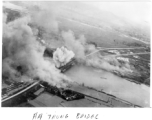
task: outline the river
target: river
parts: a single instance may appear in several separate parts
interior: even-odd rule
[[[115,75],[109,72],[102,70],[98,70],[94,68],[86,66],[80,65],[75,65],[69,70],[65,73],[68,76],[74,81],[80,84],[84,84],[86,86],[92,87],[96,89],[97,90],[101,90],[105,92],[113,95],[117,97],[130,102],[137,105],[144,107],[149,107],[150,105],[150,87],[149,87],[145,85],[141,85],[134,83],[122,78]]]

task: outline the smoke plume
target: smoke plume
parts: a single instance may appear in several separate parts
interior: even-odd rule
[[[74,35],[74,34],[70,29],[68,32],[64,32],[64,31],[60,34],[62,35],[64,42],[65,40],[65,45],[68,49],[72,50],[75,54],[77,59],[84,59],[85,57],[85,49],[84,45],[86,40],[84,36],[79,36],[79,37],[77,40]]]
[[[6,24],[6,15],[4,15],[3,30],[3,58],[2,63],[3,61],[2,68],[3,76],[8,77],[11,79],[18,80],[23,80],[32,79],[36,77],[37,77],[48,82],[53,85],[62,86],[62,88],[65,84],[65,80],[69,81],[69,78],[62,74],[60,72],[58,69],[56,69],[54,64],[44,58],[43,55],[45,47],[40,44],[37,40],[37,39],[34,35],[32,30],[29,24],[34,23],[39,24],[37,25],[42,25],[38,23],[41,21],[37,19],[41,18],[38,16],[32,16],[28,15],[24,17],[15,20]],[[47,26],[47,31],[49,30],[53,30],[54,28],[53,26],[52,28],[50,22],[48,26],[46,24],[46,22],[43,27],[45,28]],[[42,14],[39,16],[43,16],[43,12]]]
[[[99,54],[94,54],[96,55],[89,56],[86,60],[85,64],[88,66],[90,66],[94,67],[98,69],[101,69],[111,72],[117,71],[118,72],[122,75],[127,74],[125,73],[130,73],[132,72],[131,67],[128,62],[122,61],[121,62],[119,61],[114,57],[110,57],[102,56]]]
[[[71,59],[74,58],[75,54],[72,52],[74,51],[68,50],[64,47],[62,46],[61,48],[57,48],[57,49],[53,54],[53,59],[55,63],[56,67],[58,67],[58,68],[65,65],[69,62],[70,62]]]
[[[64,32],[63,30],[62,35],[62,36],[65,42],[65,46],[69,48],[71,50],[76,54],[77,61],[81,64],[85,64],[85,65],[94,67],[98,69],[102,69],[111,72],[116,71],[122,74],[122,75],[129,72],[133,72],[132,71],[130,68],[130,67],[129,63],[125,62],[123,64],[114,57],[105,57],[100,55],[100,53],[92,55],[91,55],[88,57],[86,57],[86,54],[93,53],[91,52],[97,51],[97,50],[93,44],[88,44],[86,41],[85,37],[83,35],[76,39],[73,32],[72,31]]]
[[[60,72],[55,66],[55,64],[44,58],[43,55],[45,48],[45,44],[44,46],[38,41],[38,37],[45,41],[47,40],[51,41],[53,35],[58,35],[60,39],[58,40],[65,46],[70,50],[73,51],[78,62],[78,63],[83,64],[94,67],[98,69],[103,69],[111,72],[115,70],[124,73],[130,71],[130,66],[126,63],[122,65],[117,59],[113,58],[107,58],[100,55],[95,55],[87,57],[85,55],[97,50],[93,44],[88,44],[84,35],[77,36],[76,38],[74,34],[71,30],[67,31],[60,31],[59,28],[58,23],[56,19],[57,11],[59,10],[59,6],[52,4],[45,4],[37,2],[24,2],[23,6],[28,9],[28,13],[20,18],[17,19],[8,23],[7,22],[7,14],[3,14],[3,58],[2,63],[3,61],[2,68],[3,76],[8,76],[12,79],[19,80],[23,80],[23,81],[37,77],[43,80],[47,81],[53,85],[64,86],[64,82],[65,80],[69,81],[69,78],[62,74]],[[64,64],[68,62],[73,56],[71,53],[66,55],[63,60],[63,54],[58,54],[62,60],[59,64]],[[62,51],[58,52],[62,53]]]

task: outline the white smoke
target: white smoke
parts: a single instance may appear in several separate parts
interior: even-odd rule
[[[65,31],[60,32],[58,24],[55,17],[58,10],[58,5],[43,4],[43,2],[25,2],[24,6],[29,10],[29,13],[24,17],[18,19],[9,23],[6,23],[7,19],[7,14],[3,14],[3,33],[2,68],[2,76],[11,79],[19,81],[32,81],[33,78],[38,77],[42,80],[46,81],[51,84],[60,87],[65,87],[67,82],[71,80],[61,73],[55,66],[57,63],[57,67],[61,66],[67,63],[74,55],[80,64],[84,64],[85,65],[93,67],[96,69],[102,69],[110,72],[117,71],[122,74],[126,74],[127,72],[131,72],[131,66],[127,61],[122,64],[114,57],[108,57],[102,56],[98,54],[93,54],[88,57],[86,55],[96,51],[96,47],[92,44],[88,44],[84,36],[75,37],[73,32],[71,30]],[[124,84],[117,81],[107,85],[101,79],[97,80],[96,74],[92,72],[83,72],[88,70],[83,68],[84,67],[80,65],[82,70],[76,69],[73,73],[79,72],[81,74],[76,74],[84,79],[80,79],[74,80],[80,83],[85,83],[85,85],[97,89],[97,88],[101,89],[101,87],[106,88],[110,85],[110,88],[119,87]],[[53,57],[55,64],[49,60],[44,58],[43,55],[45,49],[36,38],[39,33],[39,27],[43,30],[42,34],[43,44],[48,40],[52,41],[52,34],[56,34],[60,37],[59,41],[64,43],[62,45],[67,47],[70,52],[65,50],[67,48],[58,48],[56,52],[54,53]],[[126,86],[125,92],[129,96],[130,96],[128,90]],[[107,74],[111,77],[108,79],[112,80],[114,77]],[[139,91],[136,87],[133,91]],[[32,27],[28,24],[31,24],[35,27]],[[52,43],[57,41],[54,40]],[[118,79],[116,77],[113,79]],[[125,98],[127,97],[125,93]]]
[[[82,64],[86,64],[85,65],[94,67],[98,69],[102,69],[111,72],[116,71],[122,74],[123,75],[129,72],[132,72],[131,68],[128,62],[124,62],[122,65],[115,57],[111,57],[101,56],[100,53],[91,55],[88,57],[86,57],[86,55],[91,53],[97,51],[97,50],[93,44],[87,44],[86,40],[84,36],[80,36],[77,40],[75,37],[73,32],[71,31],[67,31],[69,32],[62,32],[62,36],[65,42],[65,46],[73,51],[76,55],[77,61]]]
[[[83,59],[85,58],[85,49],[84,45],[86,40],[84,36],[79,36],[79,38],[77,39],[75,38],[74,33],[70,30],[66,32],[63,31],[61,34],[65,43],[65,45],[68,49],[73,51],[74,52],[76,56],[74,56],[78,59],[76,60]]]
[[[64,65],[69,62],[71,58],[75,57],[79,63],[80,63],[100,69],[103,69],[111,72],[115,70],[121,72],[128,72],[130,68],[129,64],[120,65],[119,61],[113,57],[108,59],[103,57],[97,56],[89,56],[89,58],[86,58],[86,54],[93,52],[96,50],[95,46],[91,44],[88,44],[84,35],[77,36],[76,38],[71,30],[67,31],[59,31],[58,24],[55,17],[57,13],[56,12],[58,9],[57,5],[44,4],[37,2],[31,2],[25,5],[29,12],[26,16],[17,19],[13,21],[6,24],[7,14],[3,14],[3,75],[9,75],[11,78],[20,80],[21,79],[25,80],[27,78],[31,78],[38,77],[43,80],[47,81],[52,84],[61,86],[63,84],[62,80],[69,80],[67,77],[60,73],[59,69],[56,69],[55,65],[46,59],[44,59],[43,55],[45,47],[40,44],[37,40],[37,36],[39,32],[39,28],[45,31],[42,34],[42,39],[45,40],[52,37],[52,34],[56,34],[60,37],[60,41],[64,43],[62,44],[67,47],[69,51],[64,47],[59,49],[54,53],[53,58],[55,63],[57,67]],[[21,66],[22,73],[17,70],[17,66]],[[35,27],[31,27],[29,24],[33,25]],[[53,39],[49,39],[50,41]]]
[[[88,66],[90,66],[94,67],[98,69],[102,69],[107,71],[112,72],[116,71],[123,75],[127,73],[131,73],[132,72],[131,67],[129,63],[130,62],[123,61],[123,63],[121,63],[121,62],[117,60],[117,58],[109,56],[109,57],[99,55],[101,54],[96,54],[92,56],[89,56],[86,60],[85,64]]]
[[[58,68],[65,65],[69,62],[70,62],[71,59],[74,58],[75,54],[74,55],[73,51],[69,50],[63,46],[61,48],[57,48],[57,49],[53,54],[53,59],[55,63],[56,67],[58,67]]]
[[[65,80],[69,81],[69,78],[62,74],[60,72],[55,66],[54,63],[52,63],[44,58],[43,55],[45,47],[40,44],[36,39],[31,28],[28,24],[30,23],[34,23],[35,17],[27,15],[27,16],[20,18],[6,24],[6,23],[4,19],[3,26],[3,61],[2,59],[3,64],[2,65],[3,75],[15,80],[21,80],[32,79],[36,77],[40,78],[42,80],[49,82],[50,84],[64,87],[65,85]],[[4,15],[5,20],[7,15]],[[18,70],[18,67],[20,67],[20,70]],[[36,17],[36,18],[40,18],[38,17]],[[36,23],[39,24],[39,22]],[[50,29],[51,30],[51,26]]]

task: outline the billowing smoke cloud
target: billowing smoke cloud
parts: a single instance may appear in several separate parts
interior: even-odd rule
[[[27,24],[32,23],[37,19],[33,19],[33,16],[27,16],[20,18],[6,24],[5,22],[6,20],[4,20],[3,27],[3,61],[2,59],[3,65],[2,63],[3,76],[8,77],[11,79],[18,80],[23,80],[32,79],[36,77],[41,78],[39,79],[47,81],[50,83],[54,85],[61,86],[63,87],[65,82],[63,81],[67,80],[69,80],[65,75],[61,74],[59,70],[55,68],[55,65],[49,61],[44,58],[43,55],[45,47],[40,44],[36,39],[31,28],[31,27]],[[36,16],[35,18],[39,19],[39,15],[38,17]],[[50,27],[49,25],[49,30],[51,30],[51,25]],[[6,19],[6,15],[4,15],[5,19]],[[35,23],[39,24],[39,21]],[[47,26],[45,25],[45,23],[43,27]],[[52,27],[53,30],[55,28],[53,27]]]
[[[53,54],[53,59],[57,68],[58,68],[65,65],[69,62],[70,62],[71,59],[75,57],[75,53],[74,55],[73,51],[69,50],[66,48],[62,46],[61,48],[57,48],[57,49]]]
[[[115,57],[104,57],[99,54],[90,55],[89,57],[86,57],[86,53],[87,54],[97,51],[97,50],[93,44],[87,44],[84,36],[80,36],[77,40],[75,37],[73,32],[71,31],[67,31],[69,32],[62,32],[62,36],[65,42],[65,46],[69,48],[71,50],[76,54],[76,57],[79,63],[85,64],[85,65],[94,67],[98,69],[102,69],[111,72],[116,71],[122,74],[122,75],[126,73],[127,72],[132,72],[131,68],[130,70],[130,65],[126,62],[125,61],[122,65]]]
[[[85,51],[87,55],[93,52],[97,51],[97,50],[94,44],[87,44],[85,48]]]
[[[31,19],[32,28],[37,36],[40,37],[45,40],[52,39],[53,35],[58,35],[59,29],[58,25],[58,21],[56,20],[56,16],[57,16],[59,12],[60,14],[60,5],[58,5],[54,2],[43,2],[35,1],[37,2],[31,1],[33,2],[29,1],[31,2],[26,1],[25,3],[24,1],[22,2],[16,3],[23,7],[27,9],[28,11],[28,15],[30,15]]]
[[[68,32],[64,32],[64,31],[60,34],[62,35],[64,42],[65,40],[65,45],[68,49],[72,50],[75,54],[77,59],[84,59],[85,57],[85,49],[84,45],[86,40],[84,36],[80,36],[77,40],[75,37],[73,32],[69,30]]]
[[[91,57],[86,60],[86,64],[87,66],[91,66],[94,67],[98,69],[102,69],[107,71],[112,72],[116,71],[123,75],[129,72],[132,72],[132,69],[131,71],[129,63],[125,63],[121,64],[116,58],[112,57],[105,57],[101,58],[101,57],[100,57],[95,56]]]
[[[47,10],[45,10],[41,11],[37,12],[37,11],[32,13],[31,18],[32,16],[32,23],[39,27],[44,29],[47,34],[50,33],[55,32],[53,33],[58,33],[58,23],[55,19],[55,17],[53,13],[51,11]],[[43,20],[43,24],[42,22]]]
[[[43,57],[44,49],[45,51],[45,46],[42,46],[37,39],[37,37],[41,37],[41,39],[46,40],[46,39],[51,41],[52,36],[55,34],[60,36],[60,40],[69,50],[73,51],[78,62],[80,63],[100,69],[103,69],[111,72],[115,70],[124,73],[130,71],[130,66],[126,63],[122,65],[117,59],[113,58],[106,58],[96,55],[86,57],[86,55],[97,50],[93,44],[88,44],[84,35],[80,35],[77,39],[71,30],[59,32],[58,23],[55,18],[57,9],[58,11],[57,5],[44,4],[37,2],[30,2],[30,4],[22,4],[29,10],[28,14],[21,18],[15,20],[6,24],[7,14],[3,14],[3,72],[3,76],[8,76],[13,79],[25,81],[35,77],[38,77],[43,80],[47,81],[53,85],[64,86],[63,80],[69,80],[65,75],[61,74],[59,70],[55,67],[54,63],[52,63]],[[68,62],[73,56],[72,54],[67,54],[66,59],[65,56],[59,64],[64,64]],[[63,58],[63,57],[60,53],[60,58]]]

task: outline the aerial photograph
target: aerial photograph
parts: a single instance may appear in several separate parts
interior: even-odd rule
[[[2,8],[2,60],[1,103],[1,107],[75,107],[122,108],[150,108],[150,41],[150,2],[91,2],[87,1],[82,2],[78,1],[73,2],[67,1],[3,1]]]

